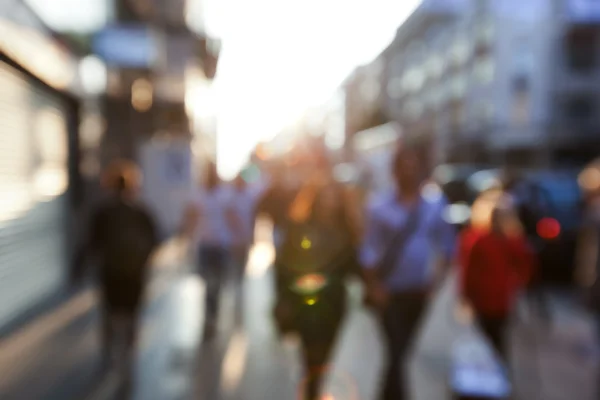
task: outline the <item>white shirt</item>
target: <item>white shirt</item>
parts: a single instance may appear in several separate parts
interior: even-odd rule
[[[248,186],[241,190],[232,186],[229,192],[230,196],[230,203],[236,215],[241,226],[237,227],[235,232],[233,232],[233,244],[245,246],[253,244],[254,239],[255,217],[255,211],[259,197],[262,192],[262,188],[259,187]]]
[[[195,207],[199,213],[199,219],[194,236],[195,240],[198,245],[206,245],[226,247],[232,244],[232,235],[227,216],[228,213],[233,210],[229,197],[226,190],[223,186],[218,186],[210,191],[204,188],[199,189],[191,195],[190,203]]]

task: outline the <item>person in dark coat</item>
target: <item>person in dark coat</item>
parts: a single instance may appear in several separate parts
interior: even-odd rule
[[[101,328],[103,352],[103,359],[106,366],[116,361],[122,366],[130,366],[134,356],[138,334],[138,321],[145,292],[149,268],[149,260],[159,241],[155,223],[151,214],[137,199],[141,173],[132,162],[117,161],[109,167],[103,177],[104,187],[109,190],[109,195],[95,207],[92,213],[87,240],[77,258],[75,266],[75,279],[81,278],[86,258],[92,256],[97,260],[99,291],[101,296],[102,320]],[[125,350],[123,354],[117,354],[117,331],[120,324],[123,329]]]
[[[333,180],[331,167],[323,152],[314,151],[307,168],[311,174],[290,202],[283,203],[288,207],[281,223],[281,242],[275,258],[275,297],[274,318],[280,334],[297,333],[300,339],[304,376],[299,396],[303,400],[314,400],[319,398],[322,384],[329,370],[329,361],[346,313],[346,280],[353,274],[358,275],[356,251],[358,239],[356,213],[351,209],[353,205],[344,187]]]

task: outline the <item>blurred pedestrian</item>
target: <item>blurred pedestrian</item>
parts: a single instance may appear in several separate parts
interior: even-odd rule
[[[312,171],[312,177],[306,180],[288,207],[287,216],[282,226],[282,241],[275,261],[276,283],[275,319],[281,334],[293,332],[299,334],[305,376],[300,399],[318,400],[322,382],[328,371],[328,363],[346,311],[346,278],[356,270],[357,233],[351,204],[344,188],[333,180],[332,171],[325,154],[317,148],[313,158],[304,162],[305,171]]]
[[[524,234],[523,229],[509,198],[501,195],[497,200],[490,214],[489,229],[481,234],[473,244],[468,254],[463,259],[461,294],[469,303],[472,308],[477,323],[504,363],[508,366],[508,354],[506,342],[507,325],[519,293],[529,282],[534,274],[536,263],[535,256]]]
[[[600,160],[595,160],[580,173],[578,181],[583,194],[583,221],[577,242],[577,265],[576,274],[577,282],[582,289],[585,301],[596,321],[596,345],[600,344],[600,228]],[[596,389],[596,398],[600,400],[600,379],[596,379],[599,385]]]
[[[138,322],[148,275],[150,257],[158,244],[158,235],[153,217],[139,201],[138,196],[141,178],[141,173],[134,163],[126,161],[116,161],[110,165],[103,175],[103,185],[111,195],[94,209],[87,241],[76,262],[76,277],[81,277],[87,256],[95,255],[99,262],[99,277],[102,311],[102,336],[103,354],[105,363],[117,361],[124,367],[131,367],[138,338]],[[124,339],[125,355],[119,354],[119,325],[124,330]]]
[[[455,248],[455,229],[442,218],[444,200],[442,194],[436,197],[424,196],[421,191],[426,169],[419,151],[411,146],[400,146],[397,151],[392,162],[392,171],[396,187],[389,192],[374,198],[368,206],[365,235],[360,255],[367,287],[366,301],[374,308],[380,317],[386,341],[388,358],[380,400],[401,400],[409,397],[408,377],[405,366],[421,322],[426,310],[439,273],[447,269],[453,259]]]
[[[287,211],[294,197],[296,190],[287,182],[284,170],[284,166],[279,164],[271,169],[266,185],[266,188],[261,192],[256,209],[256,215],[266,215],[271,221],[273,225],[273,242],[277,250],[281,240],[281,232],[287,218]]]
[[[225,187],[221,182],[215,164],[209,164],[205,176],[198,189],[193,192],[184,216],[183,227],[184,232],[190,237],[197,252],[198,270],[206,285],[204,339],[211,339],[217,331],[218,317],[220,305],[221,288],[229,272],[229,265],[231,253],[232,233],[237,230],[238,220]]]
[[[242,281],[244,275],[250,249],[251,246],[254,242],[254,235],[257,203],[260,193],[260,189],[249,185],[240,174],[238,175],[233,182],[231,193],[232,196],[231,201],[236,217],[236,229],[232,235],[232,255],[235,271],[235,278],[238,283]]]

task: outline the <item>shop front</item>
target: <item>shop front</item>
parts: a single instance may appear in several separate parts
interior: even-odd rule
[[[0,328],[56,295],[65,284],[70,250],[70,211],[74,205],[77,170],[77,102],[70,86],[76,75],[75,60],[42,31],[0,15],[0,110],[0,211]]]

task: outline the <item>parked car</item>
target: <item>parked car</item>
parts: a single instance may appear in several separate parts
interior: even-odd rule
[[[573,283],[575,265],[576,245],[578,234],[582,220],[582,194],[577,180],[579,171],[566,170],[531,173],[526,175],[512,190],[525,231],[536,251],[539,258],[539,268],[541,281],[548,284],[569,285]]]
[[[538,170],[522,171],[521,175],[509,190],[513,197],[522,224],[529,240],[538,255],[539,263],[539,281],[545,284],[558,285],[568,285],[573,284],[577,236],[582,219],[582,195],[578,182],[578,170],[569,169],[559,170]],[[472,191],[477,192],[485,191],[498,184],[502,179],[502,170],[498,169],[477,171],[468,180],[468,185]]]
[[[433,176],[433,180],[444,194],[448,202],[443,214],[446,221],[452,224],[460,230],[469,222],[470,216],[470,209],[473,203],[480,192],[473,187],[469,182],[470,178],[484,167],[478,165],[468,164],[446,164],[438,166],[434,171]]]

